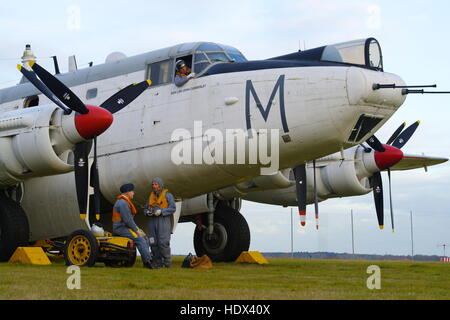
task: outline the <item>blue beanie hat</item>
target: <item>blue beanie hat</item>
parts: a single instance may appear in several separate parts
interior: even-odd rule
[[[125,184],[120,187],[120,192],[123,193],[129,192],[134,190],[134,185],[131,183],[127,183],[129,184]]]

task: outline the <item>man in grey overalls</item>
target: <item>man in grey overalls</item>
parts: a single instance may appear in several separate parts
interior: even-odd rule
[[[172,194],[168,192],[168,189],[164,189],[164,185],[161,178],[154,178],[152,181],[152,191],[149,197],[144,213],[149,217],[148,228],[148,235],[154,262],[159,267],[163,266],[169,268],[171,267],[171,260],[170,241],[172,225],[171,220],[171,216],[176,210],[175,200]]]
[[[145,240],[146,234],[134,223],[134,215],[137,214],[137,210],[131,201],[134,196],[134,185],[130,183],[121,186],[120,189],[121,194],[117,198],[117,200],[113,208],[112,218],[113,226],[113,234],[131,239],[133,240],[141,255],[142,260],[145,268],[154,269],[148,244],[146,238]]]

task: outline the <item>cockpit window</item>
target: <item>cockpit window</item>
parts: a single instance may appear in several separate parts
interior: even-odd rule
[[[382,56],[381,49],[376,39],[370,39],[368,54],[369,54],[369,60],[370,66],[376,68],[383,69]]]
[[[325,46],[321,57],[321,61],[328,61],[333,62],[346,63],[368,67],[377,69],[378,70],[383,70],[382,55],[380,46],[377,40],[373,38],[366,39],[358,40],[348,42]]]
[[[229,53],[229,56],[236,62],[244,62],[248,60],[243,56],[243,55],[239,53],[240,54],[233,53]]]
[[[196,63],[194,67],[195,69],[193,70],[197,73],[200,73],[205,69],[212,63],[209,62],[199,62],[201,63]]]
[[[241,62],[247,61],[240,51],[233,47],[219,44],[211,43],[203,43],[198,47],[194,56],[194,68],[193,72],[199,74],[212,64],[220,63]]]
[[[207,54],[211,62],[221,61],[225,62],[229,62],[229,58],[224,54],[226,53],[218,52],[212,52]]]
[[[202,61],[208,61],[208,59],[205,54],[201,53],[197,53],[196,55],[195,53],[194,62],[196,63]]]
[[[196,49],[199,51],[220,51],[223,49],[216,44],[214,43],[205,43],[201,45]]]

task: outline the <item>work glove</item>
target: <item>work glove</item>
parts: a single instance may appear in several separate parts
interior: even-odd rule
[[[160,216],[162,212],[162,210],[161,209],[157,209],[154,213],[154,216]]]
[[[191,73],[186,77],[190,79],[195,77],[195,73]]]
[[[137,234],[142,237],[146,237],[146,236],[145,232],[141,229],[140,228],[137,230]]]
[[[146,205],[141,206],[143,210],[143,214],[146,216],[151,216],[151,212],[148,207],[148,204],[144,204]]]

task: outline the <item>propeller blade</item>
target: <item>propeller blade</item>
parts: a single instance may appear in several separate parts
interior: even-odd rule
[[[57,98],[41,80],[39,80],[34,72],[28,70],[21,65],[19,64],[17,67],[19,70],[24,76],[26,78],[42,93],[46,96],[54,103],[58,106],[65,111],[66,115],[67,114],[71,113],[71,110],[68,108],[62,103]]]
[[[119,111],[130,103],[134,100],[151,85],[151,80],[146,80],[139,83],[134,83],[124,88],[109,98],[100,105],[100,107],[105,108],[113,114]]]
[[[74,170],[75,174],[75,181],[80,217],[83,221],[86,219],[87,210],[89,174],[88,167],[88,157],[90,149],[90,142],[82,142],[76,144],[74,151],[75,161],[75,166]]]
[[[300,217],[301,225],[304,226],[306,225],[306,211],[307,191],[306,168],[305,164],[298,166],[293,169],[296,185],[296,190],[298,206],[299,213]]]
[[[364,149],[364,152],[369,153],[373,150],[372,149],[367,147],[363,144],[361,142],[360,146]]]
[[[313,186],[315,210],[316,228],[318,231],[319,227],[319,216],[318,197],[317,191],[316,172],[316,162],[317,161],[313,160],[313,177],[314,181]]]
[[[375,150],[379,152],[384,152],[385,150],[384,146],[382,144],[375,136],[371,136],[366,142],[367,144]]]
[[[397,128],[397,129],[388,140],[386,143],[386,144],[391,145],[394,140],[398,137],[403,130],[406,125],[406,122],[404,122],[404,123]]]
[[[391,145],[397,148],[400,149],[406,144],[417,129],[420,123],[420,121],[416,121],[416,122],[403,131],[395,140]]]
[[[391,172],[389,168],[387,170],[388,174],[389,188],[390,206],[391,222],[392,228],[392,232],[394,232],[394,218],[393,209],[392,200],[391,183]]]
[[[35,62],[29,62],[29,64],[39,77],[42,81],[56,97],[68,107],[72,110],[82,114],[86,114],[89,112],[84,104],[70,89],[54,76]]]
[[[374,199],[376,210],[376,211],[378,222],[380,229],[384,229],[384,213],[383,192],[382,180],[381,173],[377,172],[373,174],[372,179],[372,183]]]
[[[93,174],[92,173],[93,179],[94,197],[94,205],[96,220],[99,221],[100,219],[100,188],[98,167],[97,156],[97,137],[94,137],[94,161],[92,166],[93,166],[92,170]]]

